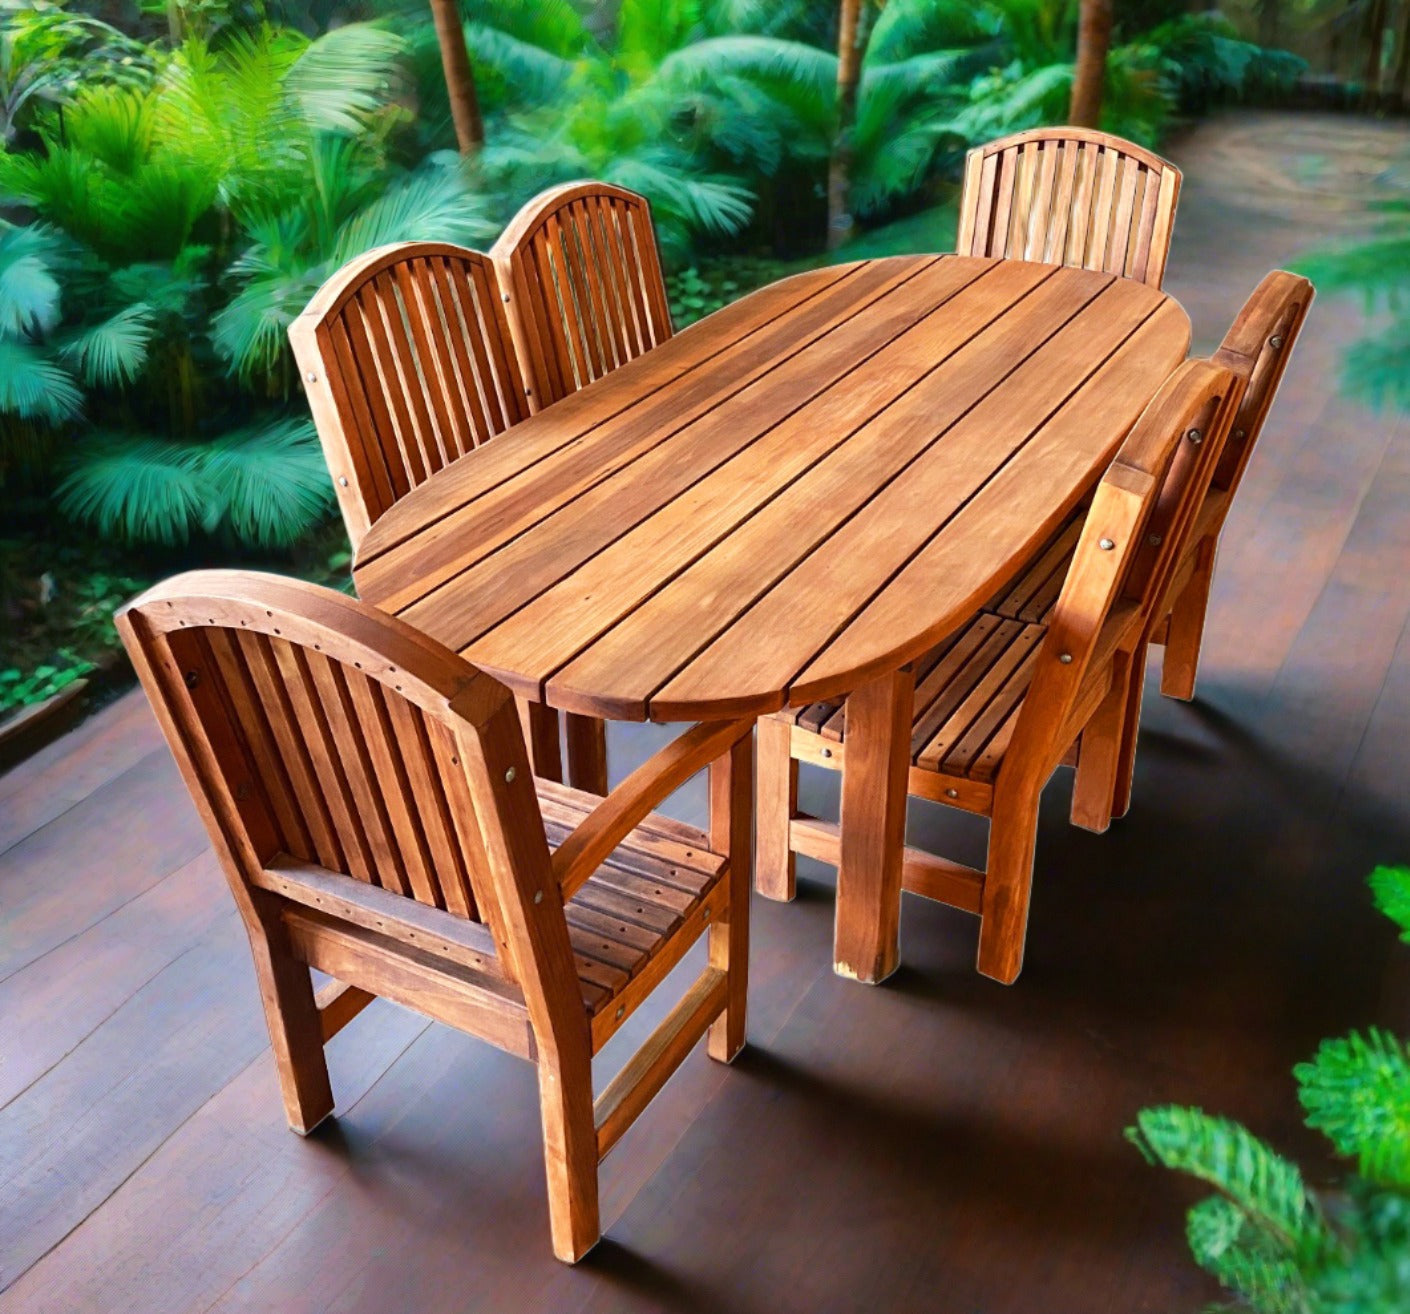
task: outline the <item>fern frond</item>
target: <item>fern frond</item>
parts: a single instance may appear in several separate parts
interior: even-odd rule
[[[1401,929],[1401,939],[1410,944],[1410,867],[1398,866],[1377,866],[1368,879],[1375,906]]]
[[[1250,1225],[1242,1209],[1224,1196],[1213,1196],[1192,1207],[1187,1214],[1186,1236],[1192,1255],[1198,1264],[1227,1288],[1237,1293],[1256,1314],[1307,1314],[1309,1294],[1307,1282],[1297,1263],[1285,1254],[1270,1250],[1265,1235]]]
[[[1318,1209],[1309,1194],[1297,1166],[1276,1153],[1267,1144],[1235,1122],[1178,1106],[1163,1106],[1140,1111],[1136,1126],[1128,1129],[1126,1135],[1150,1160],[1186,1173],[1218,1189],[1290,1257],[1317,1252],[1330,1244],[1330,1235]]]
[[[1410,1046],[1386,1032],[1373,1027],[1365,1033],[1354,1032],[1345,1037],[1323,1041],[1314,1059],[1293,1069],[1309,1125],[1323,1132],[1340,1153],[1356,1157],[1362,1175],[1373,1181],[1410,1188]]]

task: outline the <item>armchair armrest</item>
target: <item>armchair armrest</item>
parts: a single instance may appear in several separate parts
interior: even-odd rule
[[[753,729],[753,719],[730,722],[699,724],[672,741],[629,775],[567,837],[553,855],[552,866],[566,902],[636,826],[673,791],[726,752]]]

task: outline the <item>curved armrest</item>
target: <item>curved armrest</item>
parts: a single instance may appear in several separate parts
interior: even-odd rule
[[[699,724],[666,745],[613,790],[558,847],[551,862],[566,902],[636,826],[673,791],[726,752],[753,729],[753,719],[731,722]]]

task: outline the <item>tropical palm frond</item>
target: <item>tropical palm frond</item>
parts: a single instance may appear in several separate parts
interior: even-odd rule
[[[331,255],[335,267],[362,253],[388,242],[410,240],[439,240],[469,245],[493,236],[495,229],[483,197],[476,193],[469,177],[458,160],[442,164],[433,161],[388,190],[339,228]]]
[[[201,450],[199,468],[211,502],[204,524],[209,531],[223,521],[241,542],[259,547],[288,547],[317,526],[328,515],[334,500],[332,485],[313,424],[305,419],[285,419],[228,433]]]
[[[652,68],[672,52],[686,46],[693,35],[697,35],[701,17],[700,0],[620,0],[617,13],[615,55],[625,65]]]
[[[726,236],[737,231],[747,223],[752,213],[753,198],[747,189],[732,178],[695,172],[686,161],[674,161],[652,151],[632,156],[624,156],[612,161],[605,174],[607,180],[647,196],[659,225],[678,225],[686,232]]]
[[[888,0],[875,19],[867,44],[866,62],[878,64],[892,63],[938,49],[965,47],[990,43],[1001,34],[1002,18],[994,9],[965,0]]]
[[[56,424],[77,416],[82,409],[83,397],[71,374],[39,347],[27,342],[0,336],[0,415],[10,415],[21,419]]]
[[[688,86],[697,86],[723,76],[747,77],[766,88],[781,84],[803,93],[811,100],[830,109],[834,101],[837,76],[837,55],[802,42],[772,37],[743,35],[707,38],[673,51],[661,60],[656,75],[665,82]]]
[[[863,68],[859,88],[859,98],[874,95],[892,97],[897,111],[906,101],[936,96],[945,93],[955,95],[961,92],[958,75],[972,59],[972,52],[965,50],[935,50],[890,63],[868,64]]]
[[[781,37],[799,36],[808,16],[808,0],[707,0],[702,6],[701,18],[705,30],[712,35],[744,34]]]
[[[56,497],[61,510],[75,520],[91,525],[103,538],[171,545],[187,542],[194,527],[199,526],[208,503],[207,488],[200,471],[200,448],[122,433],[94,435],[75,454],[73,469],[57,488]]]
[[[297,106],[305,123],[315,132],[355,134],[364,129],[369,118],[387,107],[391,100],[391,89],[398,76],[399,63],[406,51],[406,42],[395,33],[368,23],[352,23],[333,29],[311,42],[295,60],[283,80],[284,89]]]
[[[133,382],[145,366],[149,347],[155,332],[155,314],[152,307],[141,301],[122,308],[103,322],[81,328],[66,338],[61,347],[61,356],[72,363],[85,383],[91,386],[116,386]]]
[[[584,21],[582,13],[568,0],[465,0],[462,9],[472,26],[484,29],[494,29],[521,44],[534,47],[550,55],[570,62],[588,53],[598,51],[597,43]]]
[[[498,106],[533,107],[549,104],[564,94],[573,76],[574,60],[494,27],[471,23],[465,29],[467,44],[476,73],[477,87],[486,103]]]
[[[63,125],[63,143],[100,161],[121,174],[132,174],[150,156],[156,123],[156,98],[151,91],[111,86],[97,86],[84,91],[66,109]]]
[[[61,289],[56,273],[61,260],[61,244],[56,235],[42,225],[16,226],[0,222],[0,338],[24,335],[45,335],[53,329],[60,317]]]
[[[308,267],[291,270],[272,268],[256,274],[249,274],[239,292],[213,317],[211,341],[219,356],[227,362],[231,374],[249,383],[273,374],[288,351],[287,331],[332,269],[326,262]],[[245,271],[250,269],[250,256],[245,257]]]

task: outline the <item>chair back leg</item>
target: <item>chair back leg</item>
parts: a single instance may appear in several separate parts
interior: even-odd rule
[[[712,1059],[730,1063],[745,1043],[748,975],[749,922],[753,836],[754,774],[754,742],[751,734],[735,742],[728,755],[712,764],[709,771],[711,848],[729,854],[729,897],[725,917],[711,926],[708,933],[709,966],[726,974],[726,1006],[708,1030],[707,1050]]]
[[[1203,540],[1198,547],[1193,575],[1172,606],[1166,638],[1160,691],[1167,696],[1185,701],[1193,699],[1217,548],[1217,539],[1211,537]]]

